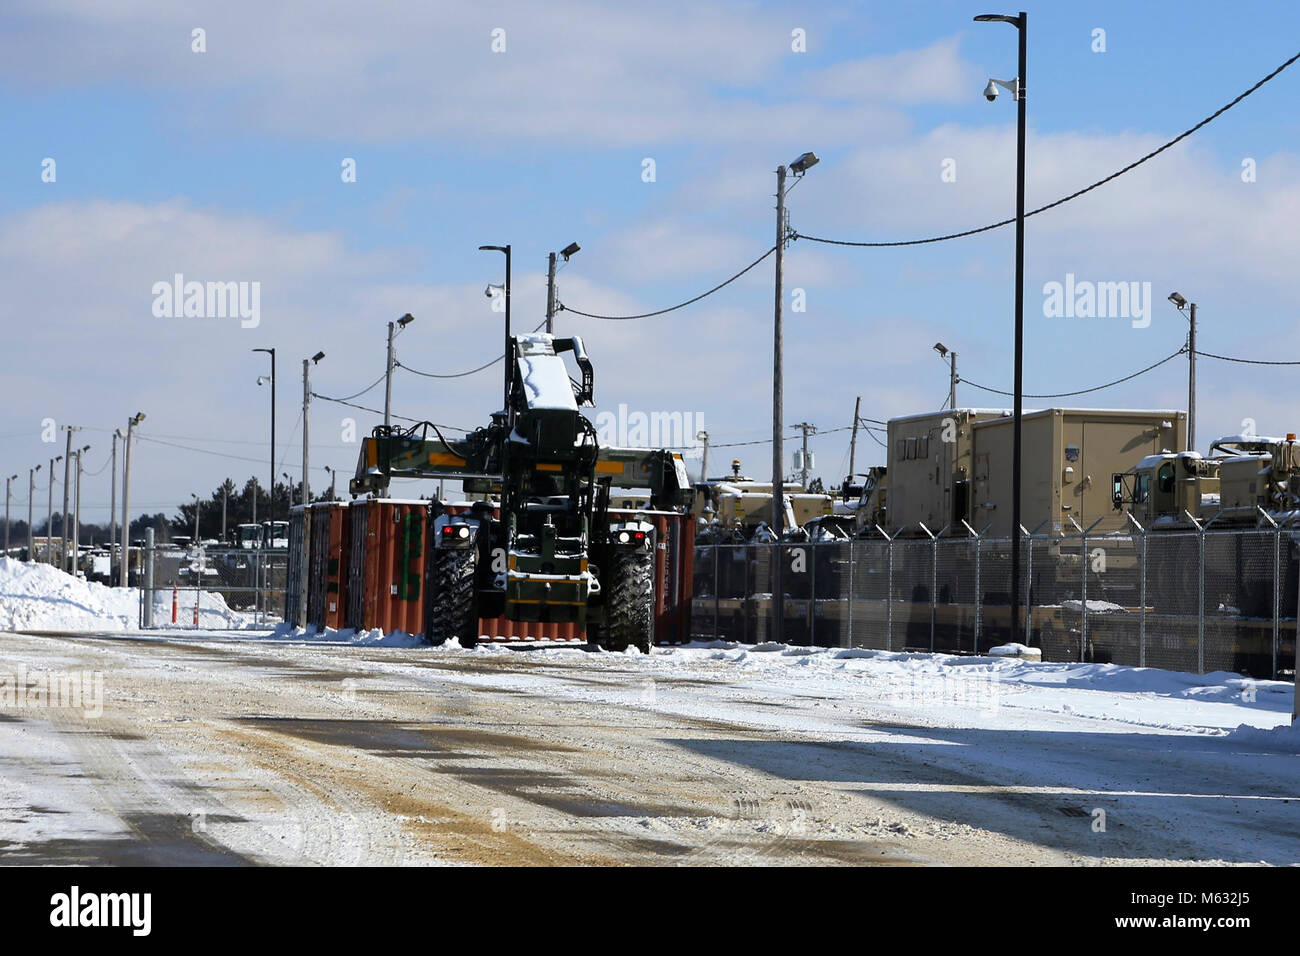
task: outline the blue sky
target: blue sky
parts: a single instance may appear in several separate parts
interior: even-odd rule
[[[1014,212],[1014,102],[980,96],[986,78],[1015,74],[1015,30],[970,18],[999,8],[945,3],[664,3],[648,9],[590,3],[387,4],[127,3],[9,3],[0,32],[0,175],[0,308],[9,340],[7,421],[0,429],[0,456],[25,496],[27,468],[60,452],[41,442],[42,419],[84,426],[91,471],[107,456],[109,431],[141,408],[148,413],[133,470],[133,511],[168,511],[227,477],[266,476],[267,394],[255,384],[266,362],[252,347],[280,349],[279,431],[283,469],[298,477],[296,418],[301,357],[326,350],[313,382],[321,394],[350,395],[382,373],[385,322],[409,310],[418,320],[398,339],[401,360],[440,373],[475,367],[496,354],[501,325],[481,291],[500,278],[500,257],[475,251],[479,244],[514,244],[516,324],[530,327],[542,318],[546,253],[577,239],[584,248],[560,274],[560,300],[588,312],[644,312],[686,299],[728,276],[772,245],[774,168],[810,148],[823,160],[790,197],[792,227],[811,235],[879,240],[928,236],[998,220]],[[1082,389],[1142,368],[1180,346],[1186,323],[1164,298],[1175,287],[1199,304],[1204,350],[1300,360],[1292,291],[1300,200],[1295,66],[1196,136],[1122,180],[1030,222],[1027,241],[1027,391]],[[1029,206],[1041,205],[1111,172],[1212,112],[1300,49],[1300,12],[1283,4],[1047,4],[1030,8]],[[938,340],[959,351],[959,371],[974,382],[1009,388],[1013,230],[934,247],[846,251],[797,241],[787,255],[787,288],[804,290],[807,312],[787,312],[787,421],[844,427],[860,394],[865,416],[882,419],[935,407],[947,394],[946,368],[928,348]],[[562,313],[558,329],[583,335],[594,360],[599,407],[702,413],[715,444],[760,439],[770,430],[771,260],[719,294],[661,319],[605,324]],[[1290,372],[1201,361],[1198,445],[1254,419],[1262,434],[1297,430]],[[261,321],[155,318],[150,286],[179,272],[192,279],[261,282]],[[1079,279],[1150,282],[1155,300],[1149,328],[1120,319],[1050,319],[1042,315],[1044,282]],[[447,383],[397,373],[394,406],[401,415],[474,427],[497,405],[497,370]],[[1088,406],[1185,408],[1186,363],[1180,359],[1132,382],[1077,401]],[[344,440],[345,417],[367,433],[374,416],[319,402],[313,406],[313,486],[329,481],[320,465],[351,472],[356,450]],[[821,475],[840,479],[849,437],[841,430],[813,440]],[[107,516],[108,472],[88,481],[83,508],[91,521]],[[736,450],[754,474],[770,457],[761,445]],[[963,385],[960,403],[987,406],[1003,401]],[[881,448],[863,438],[859,465],[883,461]],[[357,160],[357,182],[340,181],[343,158]],[[206,30],[206,53],[191,52],[193,28]],[[57,181],[41,182],[44,158],[57,161]],[[807,53],[791,51],[793,29],[806,31]],[[1256,160],[1257,181],[1241,182],[1244,158]],[[957,182],[940,181],[945,159],[956,161]],[[1106,30],[1106,52],[1092,52],[1094,28]],[[496,27],[506,30],[506,52],[491,52]],[[656,161],[656,182],[641,181],[645,157]],[[359,401],[382,403],[382,386]]]

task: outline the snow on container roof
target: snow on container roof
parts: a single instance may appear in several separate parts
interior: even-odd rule
[[[1058,412],[1071,415],[1086,414],[1098,414],[1109,415],[1118,414],[1151,417],[1158,416],[1172,420],[1185,414],[1181,411],[1162,409],[1097,408],[1050,407],[1037,409],[1022,409],[1022,417],[1027,417]],[[1012,418],[1014,413],[1012,409],[967,407],[956,409],[942,409],[891,418],[891,422],[902,422],[932,418],[939,415],[949,415],[965,413],[976,416],[986,416],[983,422],[976,421],[977,425]]]
[[[541,409],[578,410],[573,387],[563,362],[555,353],[551,336],[543,333],[518,337],[517,360],[528,407]]]

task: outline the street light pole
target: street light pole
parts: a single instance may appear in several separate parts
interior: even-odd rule
[[[510,399],[509,394],[512,376],[511,357],[511,244],[501,246],[486,245],[478,247],[480,251],[498,251],[504,254],[506,263],[504,292],[505,304],[505,335],[503,356],[504,360],[504,395],[503,410],[509,411]]]
[[[120,586],[124,588],[129,587],[129,562],[130,540],[129,505],[131,453],[134,427],[144,420],[145,416],[144,412],[140,412],[128,419],[128,427],[124,442],[124,466],[122,520],[122,559],[120,574]]]
[[[1187,435],[1186,448],[1190,451],[1195,451],[1195,411],[1196,395],[1195,372],[1197,327],[1196,322],[1197,306],[1195,302],[1189,303],[1187,299],[1177,292],[1173,292],[1167,297],[1182,313],[1185,308],[1189,324],[1188,348],[1189,356],[1188,401]]]
[[[777,204],[774,313],[773,360],[773,385],[772,530],[777,543],[784,534],[783,434],[783,284],[784,250],[787,234],[786,211],[786,182],[788,172],[792,171],[800,177],[820,160],[811,151],[800,155],[790,166],[780,165],[777,169]],[[782,578],[782,560],[779,551],[772,563],[773,623],[772,639],[781,643],[784,633],[784,608]]]
[[[50,466],[48,475],[47,514],[47,540],[46,559],[47,563],[54,564],[54,558],[52,542],[52,514],[54,465],[59,461],[64,460],[64,456],[58,456],[50,459]],[[66,474],[65,477],[65,511],[62,531],[66,532]],[[61,546],[60,551],[60,561],[62,560],[63,550]]]
[[[252,349],[256,352],[263,352],[269,354],[271,363],[271,375],[270,379],[271,393],[271,431],[270,462],[267,516],[268,520],[274,521],[275,450],[276,416],[276,351],[274,347]],[[253,496],[252,521],[256,524],[256,509],[257,493],[256,484],[254,480]]]
[[[6,503],[5,522],[4,545],[4,553],[5,557],[9,557],[10,540],[10,483],[19,476],[16,474],[6,478]]]
[[[35,485],[34,480],[35,472],[39,471],[41,464],[29,470],[28,522],[27,547],[27,562],[34,562],[33,510]]]
[[[546,321],[546,334],[554,334],[554,316],[557,307],[555,285],[557,262],[557,253],[551,252],[548,258],[548,283]],[[577,242],[573,242],[558,253],[567,263],[572,256],[581,249]]]
[[[90,445],[86,445],[75,452],[77,461],[75,474],[76,488],[73,509],[72,554],[73,565],[71,571],[75,578],[79,557],[79,546],[81,486],[83,474],[82,456],[85,451],[90,449]]]
[[[1016,26],[1018,33],[1018,71],[1013,90],[1018,105],[1017,124],[1016,250],[1014,361],[1014,385],[1011,548],[1011,619],[1013,638],[1022,632],[1019,625],[1021,595],[1020,589],[1021,498],[1022,474],[1023,356],[1024,255],[1026,139],[1027,41],[1027,13],[1022,11],[1016,16],[987,14],[974,17],[977,22],[1003,22]],[[995,81],[991,80],[985,94],[991,101],[996,95]]]
[[[394,335],[415,319],[409,312],[395,322],[391,321],[387,323],[388,333],[387,342],[386,379],[386,385],[384,411],[384,426],[391,426],[392,375],[395,364],[394,359]]]
[[[306,627],[309,571],[308,566],[310,542],[310,505],[311,501],[309,475],[309,427],[311,392],[310,385],[310,367],[325,357],[325,352],[318,352],[310,359],[303,359],[303,415],[302,488],[303,515],[299,583],[298,626]]]
[[[784,531],[783,439],[783,273],[786,224],[785,213],[785,200],[787,167],[781,164],[777,169],[777,185],[773,359],[772,488],[772,532],[774,536],[774,545],[772,565],[772,641],[783,642],[784,618],[783,560],[778,544]]]
[[[64,466],[62,518],[61,523],[61,540],[59,566],[64,571],[68,571],[68,545],[69,541],[68,526],[71,468],[73,452],[71,444],[73,433],[76,429],[72,426],[65,424],[66,442],[65,456],[63,456]]]
[[[121,435],[120,429],[115,429],[112,436],[111,463],[110,467],[111,473],[111,487],[109,541],[109,580],[111,585],[113,555],[116,549],[116,510],[117,488],[117,443]]]

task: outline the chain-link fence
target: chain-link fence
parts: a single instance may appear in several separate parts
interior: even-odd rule
[[[284,620],[287,565],[287,552],[283,549],[248,549],[235,547],[183,549],[164,544],[142,548],[141,601],[141,627],[188,626],[202,628],[225,628],[275,624]]]
[[[1041,649],[1043,660],[1125,664],[1198,672],[1224,670],[1264,677],[1290,676],[1295,667],[1297,593],[1300,589],[1300,531],[1274,527],[1220,530],[1163,529],[1116,534],[1025,535],[1021,540],[1021,614],[1011,620],[1011,542],[972,534],[874,536],[853,540],[806,543],[703,543],[696,546],[691,630],[695,638],[757,643],[777,639],[793,644],[978,654],[1012,641]],[[782,603],[774,601],[773,563],[780,561]]]

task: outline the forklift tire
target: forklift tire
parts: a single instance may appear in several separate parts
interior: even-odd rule
[[[429,582],[428,621],[426,632],[430,643],[436,646],[457,638],[462,648],[473,648],[477,643],[477,615],[475,611],[475,581],[477,565],[477,548],[434,550],[428,577]]]
[[[653,607],[653,555],[647,552],[618,555],[614,560],[609,594],[606,599],[606,621],[604,646],[611,651],[623,651],[633,644],[647,654],[651,652],[654,630]]]

